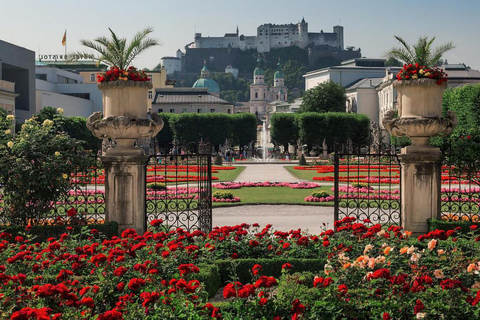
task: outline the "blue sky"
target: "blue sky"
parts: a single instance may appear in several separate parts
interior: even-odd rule
[[[207,36],[220,36],[228,32],[235,32],[237,24],[241,34],[255,35],[257,26],[266,23],[298,23],[303,17],[308,22],[310,32],[331,32],[334,25],[344,25],[345,46],[361,47],[363,56],[374,58],[382,57],[386,51],[398,44],[392,35],[399,35],[412,44],[420,36],[436,36],[435,43],[440,44],[452,41],[456,48],[444,55],[449,63],[463,63],[475,69],[480,69],[480,1],[476,0],[337,0],[303,0],[299,1],[287,0],[244,0],[240,1],[222,0],[183,1],[161,0],[114,1],[108,0],[85,0],[79,1],[57,0],[19,0],[1,2],[1,16],[0,39],[32,50],[39,54],[52,54],[65,52],[60,42],[66,28],[68,52],[84,49],[79,43],[79,39],[91,39],[108,34],[108,28],[112,28],[118,35],[130,39],[135,32],[149,26],[154,28],[153,36],[163,44],[144,52],[134,62],[134,66],[152,68],[159,63],[162,56],[174,56],[177,49],[184,51],[184,46],[192,41],[195,31]]]

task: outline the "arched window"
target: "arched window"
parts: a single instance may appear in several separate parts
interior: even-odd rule
[[[255,98],[258,98],[258,92],[255,92]]]

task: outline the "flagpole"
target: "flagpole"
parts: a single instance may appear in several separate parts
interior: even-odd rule
[[[67,40],[66,35],[67,29],[65,29],[65,50],[64,59],[67,60]]]

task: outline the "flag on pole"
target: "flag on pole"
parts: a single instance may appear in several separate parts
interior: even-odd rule
[[[62,40],[62,46],[66,46],[66,30],[65,30]]]

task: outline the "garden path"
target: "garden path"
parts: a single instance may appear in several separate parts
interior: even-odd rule
[[[276,164],[263,163],[261,164],[253,164],[241,165],[246,168],[237,178],[234,182],[267,182],[265,181],[274,182],[296,182],[307,181],[305,180],[301,180],[296,178],[287,171],[284,167],[284,163]]]
[[[309,205],[247,205],[245,206],[219,207],[213,209],[213,226],[237,225],[243,223],[258,223],[262,227],[268,224],[273,224],[273,229],[284,231],[295,230],[299,228],[312,234],[320,234],[325,228],[324,223],[329,228],[333,228],[334,214],[333,207],[324,207]],[[238,176],[235,182],[296,182],[307,181],[298,179],[291,175],[284,167],[285,164],[274,164],[266,163],[264,164],[251,164],[245,165],[246,169]]]

